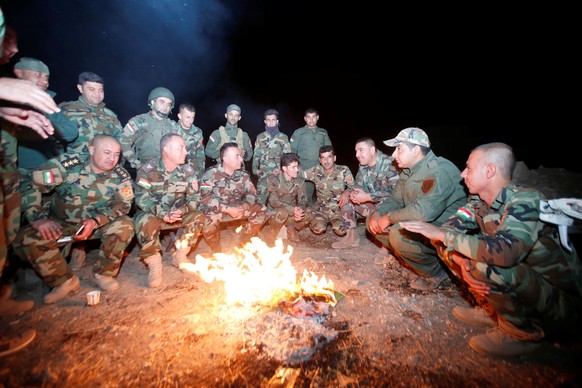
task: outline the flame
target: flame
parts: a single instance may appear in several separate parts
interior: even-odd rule
[[[186,248],[190,245],[188,244],[190,237],[191,239],[194,235],[194,233],[185,233],[182,238],[175,241],[174,245],[176,249],[181,249]]]
[[[223,281],[227,296],[226,303],[231,304],[261,304],[271,306],[277,306],[280,301],[294,299],[299,295],[323,297],[332,306],[336,304],[332,281],[326,279],[324,275],[320,280],[317,275],[305,269],[299,282],[297,272],[290,260],[293,250],[289,245],[285,251],[281,238],[277,239],[274,247],[270,247],[258,237],[254,237],[242,248],[235,248],[235,254],[215,253],[210,259],[198,254],[196,258],[196,264],[186,263],[182,268],[197,274],[206,282]]]

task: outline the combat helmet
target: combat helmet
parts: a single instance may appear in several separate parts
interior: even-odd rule
[[[152,89],[148,97],[148,105],[152,110],[154,107],[152,103],[151,105],[151,101],[161,97],[169,98],[172,102],[172,106],[170,110],[174,107],[175,103],[175,98],[173,93],[168,89],[164,87],[157,87],[153,89]]]

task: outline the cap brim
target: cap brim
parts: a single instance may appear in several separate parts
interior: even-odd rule
[[[401,142],[395,139],[391,139],[384,141],[384,144],[391,147],[395,147],[399,145]]]

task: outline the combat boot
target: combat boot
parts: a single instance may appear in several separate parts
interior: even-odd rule
[[[475,327],[492,328],[496,326],[496,322],[494,321],[493,317],[489,315],[484,309],[478,307],[472,308],[466,308],[458,306],[454,306],[452,310],[452,315],[459,321]]]
[[[51,292],[44,296],[43,300],[45,304],[51,304],[56,302],[66,297],[71,293],[77,291],[80,287],[80,281],[76,274],[73,274],[73,277],[72,277],[60,285],[52,289]]]
[[[85,246],[83,245],[76,247],[72,249],[71,253],[71,257],[69,265],[71,269],[76,270],[80,270],[84,264],[86,260],[86,257]]]
[[[469,341],[469,346],[474,350],[485,355],[497,357],[515,357],[529,353],[539,348],[542,344],[533,341],[516,339],[510,336],[498,327],[497,327],[484,334],[471,337]]]
[[[172,255],[172,264],[176,267],[181,269],[181,264],[190,263],[190,262],[188,258],[188,254],[190,251],[190,247],[185,247],[187,248],[176,248]]]
[[[148,280],[148,286],[151,288],[156,288],[161,286],[162,282],[162,270],[163,266],[162,261],[162,257],[160,253],[156,253],[143,260],[147,265],[149,269]]]
[[[431,277],[427,277],[419,276],[410,284],[411,288],[425,291],[434,290],[440,287],[441,284],[446,285],[450,285],[450,280],[446,271],[442,270],[436,275]]]
[[[100,287],[102,290],[107,291],[111,291],[115,290],[119,288],[119,282],[114,278],[109,276],[103,275],[96,273],[94,273],[94,275],[93,279],[96,285]]]
[[[12,290],[8,285],[3,285],[0,290],[0,316],[8,316],[17,315],[27,311],[33,308],[35,304],[34,301],[16,301],[10,298],[12,294]]]
[[[296,242],[300,241],[298,232],[296,228],[292,225],[291,225],[287,227],[287,240],[291,242]]]
[[[357,231],[354,227],[354,229],[348,229],[345,236],[338,241],[332,244],[332,248],[337,249],[342,249],[351,247],[355,247],[359,246],[360,242],[359,235],[358,236]]]

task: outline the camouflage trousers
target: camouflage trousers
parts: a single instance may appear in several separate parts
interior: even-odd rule
[[[277,236],[283,226],[283,225],[292,226],[298,231],[302,230],[309,225],[313,221],[314,217],[313,211],[309,208],[305,209],[304,218],[300,221],[295,221],[292,213],[282,207],[278,209],[270,209],[268,212],[268,218],[263,232],[269,237],[273,239]]]
[[[258,178],[257,184],[256,188],[257,190],[256,194],[258,202],[259,202],[264,205],[266,204],[267,200],[268,192],[267,194],[268,185],[267,174],[263,173],[262,172],[263,176]]]
[[[233,220],[233,218],[226,214],[221,212],[214,208],[204,210],[206,218],[203,230],[203,234],[205,239],[214,243],[220,241],[220,226],[221,222],[226,221]],[[241,218],[248,220],[243,230],[242,234],[248,236],[255,236],[265,222],[267,215],[266,207],[259,203],[255,203],[246,210]]]
[[[349,201],[345,206],[341,208],[341,215],[344,225],[346,229],[355,229],[357,226],[357,215],[367,218],[376,210],[376,205],[368,202],[363,204],[355,204]]]
[[[72,277],[73,273],[62,254],[58,243],[54,240],[42,240],[37,230],[30,225],[19,231],[14,243],[15,252],[22,258],[30,262],[33,268],[46,284],[52,288],[57,287]],[[88,240],[102,239],[98,259],[94,264],[93,271],[101,275],[114,277],[118,274],[125,251],[134,236],[134,225],[132,219],[127,216],[122,216],[94,231]],[[73,235],[79,229],[79,224],[71,224],[55,219],[51,219],[63,228],[63,236]]]
[[[402,228],[397,224],[391,225],[387,233],[379,234],[373,234],[369,228],[369,218],[367,218],[366,223],[368,231],[379,241],[385,245],[389,251],[412,267],[413,270],[419,275],[427,277],[435,276],[443,271],[443,265],[440,260],[436,251],[429,239],[420,234],[410,232]]]
[[[490,293],[483,298],[495,311],[498,317],[498,322],[502,329],[514,337],[526,340],[537,340],[563,329],[579,327],[581,316],[582,301],[579,293],[575,287],[564,288],[552,283],[529,265],[523,262],[511,267],[503,267],[491,265],[483,262],[471,261],[474,269],[470,271],[472,276],[478,280],[487,284],[491,288]],[[458,266],[447,259],[442,260],[451,268],[453,273],[459,277]]]
[[[320,204],[314,212],[313,215],[313,219],[310,223],[310,228],[314,234],[323,234],[327,229],[327,225],[331,224],[333,232],[339,236],[342,236],[346,234],[346,229],[343,222],[342,217],[341,211],[338,206],[336,210],[327,206],[323,206]]]
[[[8,265],[7,258],[8,248],[15,238],[20,226],[21,218],[21,195],[19,189],[19,183],[20,179],[17,171],[13,171],[6,169],[0,168],[0,277],[2,276],[4,268]]]
[[[150,213],[140,211],[135,214],[134,219],[137,239],[141,247],[140,252],[140,257],[144,259],[150,256],[161,252],[162,247],[160,240],[160,234],[162,230],[170,230],[183,228],[179,234],[188,240],[188,247],[194,246],[197,242],[201,233],[205,218],[203,214],[199,211],[194,211],[187,213],[182,217],[182,221],[169,224],[158,217]]]

